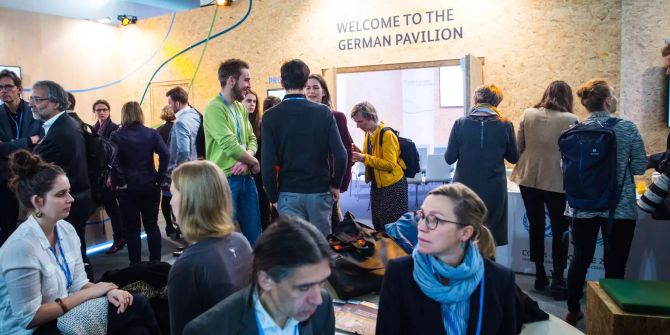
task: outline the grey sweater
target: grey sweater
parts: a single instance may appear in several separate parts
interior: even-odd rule
[[[220,238],[209,238],[196,243],[187,248],[183,254],[178,258],[169,272],[168,283],[168,294],[170,314],[170,324],[171,334],[181,334],[186,324],[233,293],[248,285],[250,276],[252,261],[252,250],[247,240],[242,234],[235,232],[228,236]]]

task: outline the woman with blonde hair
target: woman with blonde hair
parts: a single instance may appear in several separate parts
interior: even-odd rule
[[[193,161],[182,164],[173,171],[171,189],[172,196],[171,205],[185,239],[193,244],[177,259],[170,271],[168,279],[168,297],[170,313],[170,328],[172,334],[181,334],[187,323],[233,293],[248,285],[252,261],[252,251],[248,241],[242,234],[235,232],[232,220],[232,196],[227,180],[221,169],[209,161]]]
[[[404,257],[390,261],[386,270],[380,295],[376,334],[516,334],[514,272],[482,256],[476,245],[486,218],[487,210],[483,202],[475,192],[459,182],[441,186],[429,192],[420,209],[414,214],[420,219],[418,225],[418,244],[411,256]]]

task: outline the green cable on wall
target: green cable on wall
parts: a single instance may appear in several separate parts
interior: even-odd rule
[[[188,90],[189,95],[193,96],[193,91],[194,81],[198,72],[206,51],[212,32],[214,24],[216,20],[217,15],[219,6],[214,6],[215,8],[214,14],[212,20],[203,49],[196,67],[192,77],[189,85]]]

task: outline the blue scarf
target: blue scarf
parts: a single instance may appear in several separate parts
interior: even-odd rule
[[[470,297],[482,279],[484,270],[482,257],[474,244],[469,243],[462,263],[456,267],[445,264],[436,257],[419,253],[418,248],[414,249],[412,256],[414,261],[413,277],[424,294],[441,304],[441,311],[445,330],[448,335],[462,335],[466,333],[469,316],[470,302]],[[438,277],[449,279],[448,285],[442,284]]]

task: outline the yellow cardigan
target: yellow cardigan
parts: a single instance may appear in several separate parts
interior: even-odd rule
[[[403,171],[406,167],[405,162],[400,157],[400,148],[398,140],[394,133],[388,129],[384,134],[383,143],[383,149],[379,144],[379,134],[384,127],[384,123],[380,122],[378,126],[372,134],[366,133],[363,145],[363,152],[365,155],[364,166],[373,168],[373,172],[377,188],[389,186],[401,180],[405,176]],[[365,179],[366,183],[370,183],[372,176],[368,175],[370,170],[366,169]],[[372,144],[372,153],[368,152],[368,139],[370,139]]]

